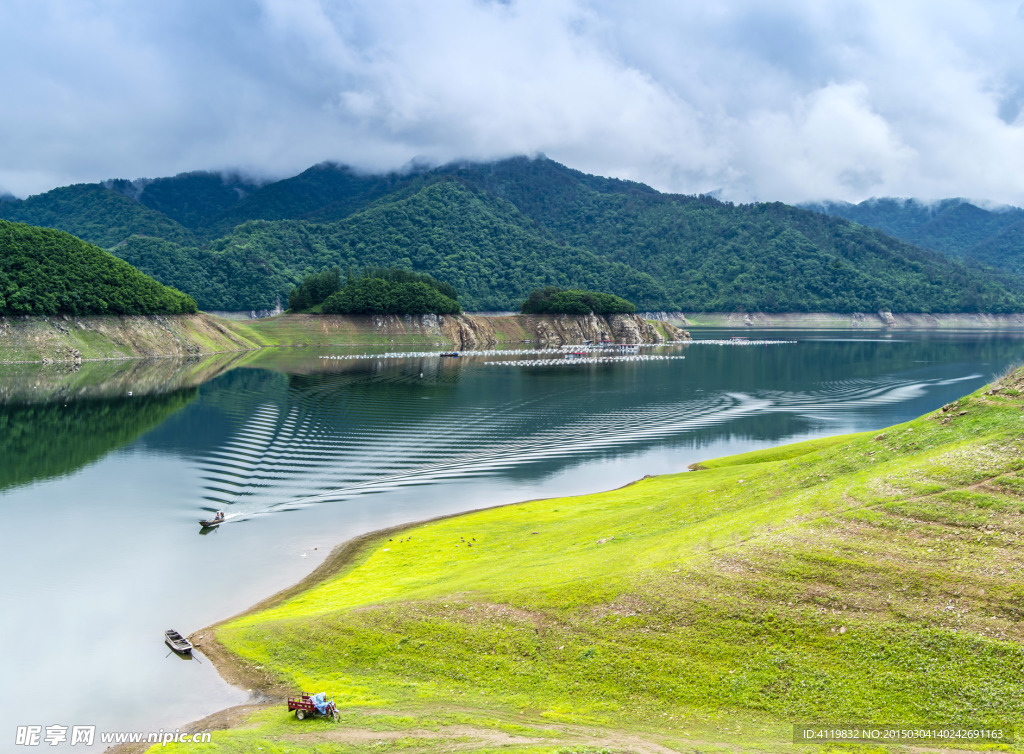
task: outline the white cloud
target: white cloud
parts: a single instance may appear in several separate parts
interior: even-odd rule
[[[867,89],[861,84],[838,85],[830,84],[797,101],[789,112],[769,111],[754,114],[737,129],[737,140],[744,150],[741,161],[751,167],[751,174],[758,181],[750,190],[762,196],[792,201],[811,196],[876,195],[912,167],[916,156],[913,150],[900,143],[885,120],[869,106]]]
[[[692,193],[719,190],[725,198],[795,201],[822,198],[858,200],[871,195],[968,196],[1024,205],[1024,23],[1018,2],[838,0],[834,2],[730,0],[709,4],[646,0],[625,4],[604,0],[261,0],[213,4],[190,0],[145,4],[115,0],[38,0],[0,5],[0,63],[7,72],[7,101],[19,103],[0,119],[0,182],[19,195],[74,181],[173,174],[182,170],[239,167],[261,175],[286,176],[327,158],[374,170],[397,168],[411,160],[489,159],[539,151],[579,169],[645,181],[661,189]]]

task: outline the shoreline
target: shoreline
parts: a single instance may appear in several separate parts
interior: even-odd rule
[[[1007,373],[985,386],[941,408],[923,415],[906,423],[884,428],[876,436],[873,431],[816,440],[791,443],[729,457],[738,463],[719,464],[708,462],[691,464],[689,469],[711,468],[708,473],[728,476],[734,488],[727,494],[741,494],[738,487],[751,479],[750,473],[739,469],[723,472],[724,468],[735,466],[743,467],[751,463],[790,461],[824,449],[822,445],[830,446],[840,443],[853,443],[859,451],[868,451],[854,454],[865,458],[858,469],[842,470],[842,475],[854,475],[869,469],[888,480],[895,471],[891,466],[894,462],[901,463],[909,470],[913,470],[912,464],[922,453],[927,454],[934,448],[954,447],[966,437],[973,437],[982,429],[988,430],[989,442],[1002,440],[1003,423],[989,424],[988,416],[992,413],[998,418],[1005,410],[1011,419],[1019,419],[1019,402],[1022,374],[1019,370],[1016,374]],[[379,544],[381,539],[407,530],[438,521],[462,518],[483,512],[525,505],[532,502],[544,502],[545,497],[492,506],[478,508],[374,530],[347,540],[334,547],[324,561],[298,582],[269,596],[237,614],[219,621],[190,635],[197,643],[198,650],[211,661],[218,673],[226,682],[247,687],[253,696],[246,704],[229,707],[183,726],[181,730],[191,732],[240,728],[253,712],[272,709],[280,705],[287,692],[296,690],[294,686],[287,687],[275,681],[258,665],[253,667],[243,658],[229,652],[218,640],[214,632],[223,625],[239,618],[271,608],[328,580],[345,574],[350,569],[357,570],[364,567],[363,555]],[[836,637],[829,635],[826,631],[846,633],[846,626],[851,625],[855,635],[870,638],[871,621],[877,620],[882,613],[890,614],[889,601],[877,606],[877,611],[870,605],[858,607],[844,607],[843,611],[866,611],[864,616],[851,615],[837,618],[826,616],[818,629],[824,638],[834,641]],[[972,601],[979,607],[983,605],[986,615],[979,615],[979,619],[984,618],[984,628],[957,625],[953,633],[966,629],[969,638],[973,635],[993,641],[1006,640],[1007,636],[982,636],[990,633],[987,613],[997,612],[990,598],[985,598],[985,589],[978,591],[972,588],[957,592],[957,598],[962,597],[966,604]],[[987,540],[982,544],[982,537],[994,537],[992,525],[984,525],[987,519],[974,521],[971,528],[983,532],[977,538],[978,545],[974,545],[973,531],[969,538],[972,542],[955,542],[960,545],[968,545],[972,548],[986,548],[995,544]],[[907,540],[910,553],[925,559],[920,567],[928,566],[933,559],[945,557],[941,552],[938,556],[925,555],[923,548],[935,544],[931,539],[919,541]],[[800,598],[801,604],[794,608],[792,600],[787,605],[796,613],[812,615],[816,618],[820,607],[814,594]],[[696,484],[703,485],[704,481],[698,482],[689,474],[663,474],[634,480],[614,490],[622,490],[649,479],[655,485],[659,484],[659,480],[674,476],[694,480]],[[724,520],[722,533],[733,531],[732,539],[722,540],[721,546],[712,549],[733,548],[737,543],[735,529],[731,520]],[[803,517],[791,518],[798,510],[776,512],[780,523],[794,521],[801,527],[806,522]],[[978,471],[986,471],[985,480],[997,479],[1013,471],[1000,467],[991,469],[978,467]],[[851,503],[851,510],[873,510],[883,502],[872,499]],[[916,445],[909,445],[902,438],[904,434],[915,431],[914,441],[919,443],[925,440],[923,448]],[[767,528],[757,536],[770,536],[777,528],[774,521],[767,520]],[[741,497],[747,497],[756,489],[756,474],[750,488],[743,488]],[[709,538],[704,544],[694,543],[694,552],[703,551],[712,545]],[[359,714],[371,713],[379,709],[373,705],[366,705],[358,709]],[[677,566],[671,573],[678,573],[679,560],[683,555],[675,555],[667,567]],[[110,750],[117,752],[145,751],[146,747],[135,748],[121,747]],[[973,489],[973,484],[963,483],[950,485],[952,489]],[[1005,528],[1006,523],[997,513],[991,520],[999,524],[999,528]],[[823,509],[815,505],[814,510],[819,517],[822,510],[827,510],[831,514],[838,514],[841,510]],[[794,490],[800,499],[804,498],[802,484],[797,484]],[[662,534],[660,528],[655,527],[646,536],[658,537]],[[776,595],[780,601],[791,597],[792,589],[786,589],[783,596]],[[908,509],[908,522],[915,523],[914,510]],[[581,496],[586,498],[605,495],[614,489],[602,493],[594,493]],[[923,500],[933,492],[921,492],[914,498]],[[789,447],[797,453],[788,452],[780,456],[777,450]],[[551,636],[549,643],[554,645],[566,640]],[[893,454],[892,458],[871,458],[877,453],[888,455]],[[673,507],[670,517],[673,521],[680,515]],[[858,535],[863,526],[858,526],[854,533],[846,532],[850,536]],[[922,676],[923,689],[928,685],[928,679]],[[960,648],[964,651],[972,650],[973,645]],[[576,517],[562,517],[567,521],[572,522]],[[731,479],[741,475],[747,479]],[[959,419],[966,415],[970,415],[970,419]],[[830,463],[830,459],[824,457],[823,462]],[[694,727],[699,735],[700,725]],[[856,550],[867,545],[858,544]],[[908,625],[914,630],[913,620]],[[602,539],[596,543],[601,544],[607,540]],[[746,515],[738,510],[736,515]],[[530,524],[523,529],[528,529],[535,524]],[[906,424],[913,425],[904,430]],[[878,565],[884,565],[881,558]],[[927,553],[932,553],[932,549],[927,549]],[[877,590],[872,586],[872,594]],[[841,623],[843,628],[835,628]],[[632,730],[628,726],[622,730]],[[688,743],[696,743],[692,738]],[[1006,395],[1000,395],[1006,389]],[[934,439],[928,439],[929,433]],[[965,410],[956,411],[957,407]],[[591,535],[598,535],[592,530]],[[844,458],[850,454],[844,453]],[[603,525],[597,528],[607,528]],[[623,532],[627,535],[633,532]]]
[[[327,315],[287,314],[258,320],[238,321],[201,313],[190,315],[121,316],[117,315],[0,317],[0,364],[52,364],[163,358],[179,358],[289,347],[374,347],[471,351],[530,342],[547,347],[609,339],[619,343],[660,343],[688,338],[687,334],[666,321],[646,321],[635,315],[517,315],[487,318],[469,315]]]
[[[282,704],[295,689],[284,686],[227,650],[216,637],[216,628],[238,618],[270,608],[335,576],[354,565],[363,551],[379,539],[428,524],[478,513],[540,502],[550,498],[532,498],[513,502],[476,508],[404,523],[367,532],[335,545],[325,559],[305,577],[238,612],[190,633],[187,637],[204,658],[210,662],[225,683],[247,691],[251,696],[247,702],[222,709],[183,725],[180,729],[183,733],[195,733],[233,728],[250,713]],[[141,744],[121,744],[104,750],[109,754],[143,754],[152,744]],[[654,476],[646,475],[620,486],[590,494],[602,494],[628,488]]]
[[[896,313],[882,311],[871,313],[821,313],[705,312],[644,312],[641,316],[693,328],[790,329],[819,329],[890,331],[909,330],[985,330],[1024,329],[1024,313],[999,314],[961,313],[930,314],[926,313]]]
[[[626,342],[656,343],[690,338],[685,329],[785,330],[924,331],[1024,330],[1024,313],[998,314],[848,313],[668,312],[663,311],[624,315],[529,315],[498,313],[479,313],[448,316],[424,315],[362,315],[356,316],[289,314],[254,320],[231,320],[202,312],[192,315],[123,316],[119,315],[0,317],[0,364],[78,364],[94,362],[182,358],[300,347],[375,347],[471,350],[517,345],[527,341],[545,348],[604,339]]]

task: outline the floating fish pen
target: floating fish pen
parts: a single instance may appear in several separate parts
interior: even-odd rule
[[[686,358],[681,355],[635,355],[613,356],[599,356],[568,354],[559,359],[523,359],[492,361],[487,361],[484,365],[499,366],[529,367],[574,366],[598,364],[644,362],[677,360]]]
[[[527,354],[534,355],[549,355],[562,352],[558,349],[490,349],[490,350],[444,351],[414,351],[379,353],[324,355],[319,356],[320,360],[370,360],[393,359],[422,358],[455,358],[480,357],[506,355],[512,354],[519,355]]]
[[[797,340],[752,340],[745,338],[732,338],[728,339],[696,339],[684,342],[689,345],[698,345],[696,344],[709,345],[744,346],[758,346],[787,345],[796,344]]]
[[[564,356],[571,353],[581,358],[610,355],[627,355],[638,354],[640,348],[652,348],[686,344],[692,341],[674,341],[667,343],[579,345],[573,344],[553,348],[535,349],[497,349],[454,351],[418,351],[354,354],[320,355],[320,360],[336,360],[340,361],[359,360],[382,360],[386,359],[476,357],[513,356]]]

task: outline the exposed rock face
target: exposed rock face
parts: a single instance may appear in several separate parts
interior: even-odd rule
[[[454,347],[458,350],[470,350],[491,347],[497,343],[497,338],[492,324],[485,318],[463,315],[454,316],[438,316],[439,326],[443,336],[452,341]],[[424,315],[425,318],[432,315]]]
[[[685,325],[689,324],[683,314],[679,312],[673,312],[659,311],[657,312],[638,312],[637,315],[646,320],[652,320],[660,322],[664,322],[677,321]]]
[[[515,315],[488,317],[469,315],[370,315],[354,316],[301,314],[288,316],[285,329],[263,329],[265,341],[250,340],[249,325],[235,331],[231,323],[203,314],[190,315],[117,317],[113,316],[0,318],[0,362],[71,362],[92,360],[195,356],[200,354],[257,349],[266,345],[309,346],[348,345],[370,342],[406,347],[467,350],[489,349],[502,342],[530,341],[543,347],[613,339],[620,343],[652,343],[688,339],[688,334],[664,321],[655,326],[636,315],[586,316],[559,315],[553,316]]]
[[[591,314],[587,315],[520,315],[524,329],[533,334],[538,345],[555,347],[567,344],[581,343],[587,340],[593,341],[612,340],[619,343],[662,343],[667,340],[658,329],[637,315],[617,315],[601,316]],[[670,339],[686,339],[688,335],[672,325],[662,325],[670,334]]]
[[[215,319],[201,313],[191,315],[75,316],[65,315],[0,318],[0,363],[33,362],[49,363],[115,359],[185,357],[208,353],[256,349],[259,345],[231,331]]]
[[[689,334],[677,327],[666,322],[662,322],[661,328],[668,335],[668,339],[654,325],[637,315],[611,315],[608,319],[612,327],[614,338],[618,343],[662,343],[668,340],[685,340],[690,338]]]

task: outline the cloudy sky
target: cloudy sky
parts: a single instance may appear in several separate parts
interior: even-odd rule
[[[662,190],[719,194],[733,200],[863,199],[871,196],[966,197],[1024,206],[1024,6],[1020,0],[774,0],[767,2],[736,0],[305,0],[4,0],[0,5],[0,66],[4,106],[0,114],[0,190],[23,196],[73,182],[172,175],[186,170],[238,168],[261,177],[285,177],[326,159],[370,170],[397,169],[414,161],[432,163],[541,153],[583,171],[644,181]]]

